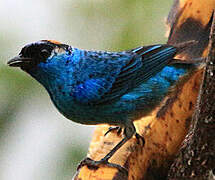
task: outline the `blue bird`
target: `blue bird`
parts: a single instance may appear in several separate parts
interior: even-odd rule
[[[88,158],[83,161],[81,165],[85,164],[95,166],[102,163],[119,168],[123,168],[116,164],[109,163],[108,161],[118,149],[134,135],[138,138],[142,139],[144,144],[144,138],[137,134],[133,122],[134,120],[147,115],[157,106],[168,93],[171,87],[176,84],[180,77],[188,72],[193,67],[193,63],[185,63],[174,60],[174,56],[188,46],[192,45],[193,41],[173,46],[165,44],[161,44],[139,47],[128,51],[118,52],[92,51],[82,50],[51,40],[42,40],[37,42],[29,44],[22,48],[18,56],[8,61],[8,66],[19,67],[29,74],[45,87],[57,109],[67,118],[78,123],[92,125],[105,123],[123,128],[124,137],[104,158],[99,161],[94,161]],[[110,133],[111,129],[106,133]]]

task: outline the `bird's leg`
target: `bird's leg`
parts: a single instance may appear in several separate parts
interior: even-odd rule
[[[127,169],[117,164],[111,163],[108,162],[108,161],[119,148],[129,140],[125,137],[108,153],[105,157],[98,161],[95,161],[87,157],[86,159],[82,160],[80,164],[78,166],[77,170],[78,170],[82,167],[86,165],[87,165],[89,169],[98,169],[100,164],[104,164],[110,167],[113,167],[118,169],[123,172],[123,173],[128,174],[128,173]]]
[[[119,136],[121,133],[122,132],[122,128],[118,126],[114,127],[109,127],[108,131],[103,135],[105,136],[111,132],[117,130],[117,135]]]
[[[113,167],[117,168],[122,171],[126,173],[126,174],[128,173],[126,169],[118,164],[110,163],[107,161],[114,155],[117,150],[121,147],[122,147],[136,132],[136,137],[139,139],[141,137],[138,133],[137,135],[136,130],[134,126],[133,122],[129,121],[125,124],[124,132],[123,132],[125,137],[108,153],[105,157],[98,161],[95,161],[89,158],[84,159],[79,165],[78,167],[78,171],[82,166],[86,165],[90,168],[92,168],[97,169],[99,164],[105,164],[111,167]]]

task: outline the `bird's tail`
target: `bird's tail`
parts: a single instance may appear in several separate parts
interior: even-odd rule
[[[173,46],[177,49],[177,54],[182,52],[189,47],[197,44],[199,42],[195,40],[191,40],[189,41],[188,41],[176,44],[170,44]]]
[[[186,57],[182,59],[178,58],[173,58],[171,62],[170,60],[170,64],[192,64],[203,63],[205,62],[205,58],[201,57],[193,59],[187,59]],[[188,48],[192,46],[197,44],[199,42],[195,40],[191,40],[189,41],[188,41],[181,43],[171,45],[173,46],[177,49],[176,54],[177,55],[179,54]]]

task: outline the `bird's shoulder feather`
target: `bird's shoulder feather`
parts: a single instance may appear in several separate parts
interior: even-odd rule
[[[176,50],[174,47],[165,45],[156,45],[152,46],[147,46],[141,47],[128,51],[118,53],[102,52],[85,52],[82,59],[83,63],[86,67],[80,71],[84,74],[82,78],[82,83],[78,84],[75,88],[74,95],[75,99],[80,103],[95,104],[105,103],[120,97],[130,90],[136,87],[154,75],[161,70],[164,66],[168,64],[175,54]]]

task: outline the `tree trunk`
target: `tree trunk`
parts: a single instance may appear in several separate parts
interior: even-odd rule
[[[202,180],[211,179],[215,179],[215,76],[215,17],[213,14],[213,21],[211,29],[209,44],[209,51],[208,56],[206,62],[206,66],[204,70],[203,81],[201,88],[196,109],[194,114],[191,128],[188,135],[186,137],[183,147],[182,147],[178,156],[171,167],[168,178],[169,180],[176,179],[198,179]]]

